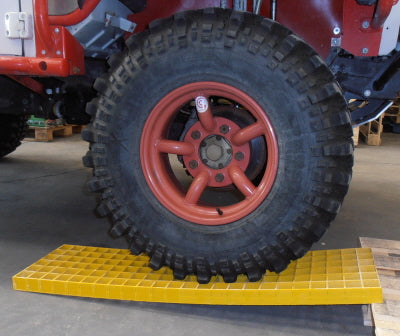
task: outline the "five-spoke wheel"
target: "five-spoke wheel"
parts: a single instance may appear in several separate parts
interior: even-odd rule
[[[142,137],[140,154],[144,175],[149,186],[159,201],[174,214],[193,223],[209,225],[217,225],[226,224],[241,219],[256,209],[269,193],[276,175],[278,164],[278,148],[276,136],[267,115],[249,95],[231,86],[215,82],[198,82],[183,86],[172,91],[155,106],[145,125]],[[171,139],[170,132],[185,107],[192,107],[191,122],[180,139]],[[243,127],[235,120],[228,119],[233,113],[223,115],[224,105],[228,110],[233,108],[242,113],[246,113],[253,122]],[[226,193],[239,191],[242,197],[237,197],[228,204],[224,201],[219,201],[215,194],[205,192],[211,188],[217,188]],[[173,155],[178,156],[189,174],[191,181],[183,181],[173,161]],[[263,162],[257,179],[250,177],[247,171],[250,161]],[[256,151],[251,141],[260,137],[267,151]],[[266,155],[266,157],[253,157],[257,156]],[[219,110],[218,114],[212,111]]]

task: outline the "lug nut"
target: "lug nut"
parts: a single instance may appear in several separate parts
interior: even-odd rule
[[[227,154],[232,154],[232,149],[227,149]]]
[[[229,126],[228,126],[224,124],[225,125],[220,126],[220,132],[223,134],[225,134],[229,132]]]
[[[200,138],[201,135],[199,131],[193,131],[191,134],[192,139],[196,140]]]
[[[221,141],[222,139],[223,138],[219,135],[217,135],[216,138],[217,141]]]
[[[244,159],[244,154],[241,152],[237,152],[235,155],[235,159],[238,161],[240,161]]]
[[[222,182],[224,179],[224,175],[220,173],[216,174],[215,178],[216,182]]]
[[[219,163],[218,166],[219,169],[222,169],[224,167],[222,163]]]
[[[207,165],[208,161],[207,159],[203,159],[202,161],[205,165],[206,163]]]
[[[198,166],[198,162],[194,160],[193,160],[189,162],[189,167],[192,169],[196,169]]]

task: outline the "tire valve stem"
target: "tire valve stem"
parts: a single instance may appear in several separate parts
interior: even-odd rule
[[[221,217],[223,215],[223,211],[219,208],[216,208],[216,210]]]

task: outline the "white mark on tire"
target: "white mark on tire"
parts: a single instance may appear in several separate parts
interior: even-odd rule
[[[207,98],[206,98],[202,96],[197,96],[195,100],[197,112],[199,113],[203,113],[207,111],[209,106]]]

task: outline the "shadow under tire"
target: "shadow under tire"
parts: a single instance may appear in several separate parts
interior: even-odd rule
[[[0,158],[4,157],[12,152],[21,144],[21,140],[24,139],[27,129],[26,116],[13,115],[9,114],[0,114]]]

